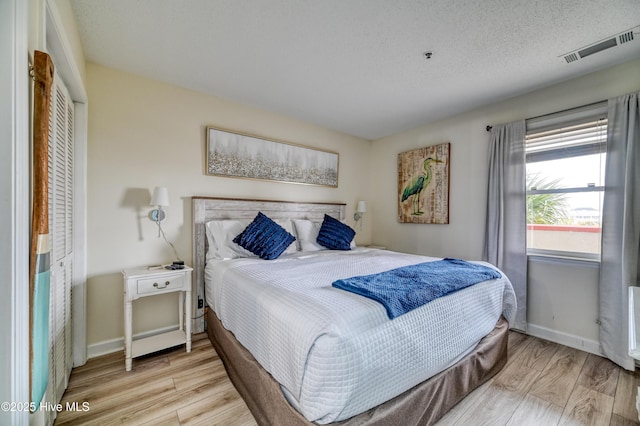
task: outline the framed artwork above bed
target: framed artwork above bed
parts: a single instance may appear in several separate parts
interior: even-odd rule
[[[398,223],[449,224],[449,179],[450,157],[450,142],[417,149],[398,154]]]
[[[338,187],[339,153],[301,146],[281,141],[270,140],[259,136],[234,132],[213,127],[207,127],[207,140],[206,173],[210,175],[254,179],[263,179],[281,182]]]

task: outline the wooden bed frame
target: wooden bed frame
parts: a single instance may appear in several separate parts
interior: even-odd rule
[[[502,317],[492,332],[483,338],[474,350],[448,369],[394,398],[378,406],[344,421],[333,423],[331,425],[397,425],[400,418],[403,425],[432,425],[469,393],[500,371],[507,361],[508,324]],[[207,333],[232,382],[247,404],[259,425],[313,425],[288,403],[276,381],[235,338],[232,333],[225,329],[213,311],[209,310],[207,316]],[[193,197],[194,283],[194,307],[198,306],[198,299],[204,300],[204,270],[207,247],[205,224],[209,220],[228,219],[251,219],[260,211],[274,219],[298,218],[321,221],[325,213],[342,220],[345,215],[345,203],[306,203],[260,200],[250,200],[198,197]],[[193,328],[196,333],[204,330],[204,308],[199,308]]]

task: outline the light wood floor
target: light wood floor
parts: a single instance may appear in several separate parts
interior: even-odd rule
[[[536,425],[639,425],[635,404],[636,390],[640,382],[640,375],[626,372],[605,359],[573,349],[511,331],[509,341],[509,362],[501,372],[462,401],[439,422],[437,426],[454,425]],[[88,402],[88,411],[60,411],[55,425],[115,424],[142,425],[256,425],[255,420],[227,377],[221,363],[205,334],[194,335],[192,353],[186,354],[183,346],[134,360],[132,372],[124,372],[124,357],[121,352],[89,360],[86,365],[73,370],[62,404]]]

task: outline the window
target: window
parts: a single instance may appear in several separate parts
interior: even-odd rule
[[[601,224],[607,132],[606,104],[597,104],[528,121],[525,141],[527,186],[526,196],[527,204],[527,242],[528,254],[548,255],[596,260],[600,259]]]

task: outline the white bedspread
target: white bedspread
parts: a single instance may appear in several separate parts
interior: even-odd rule
[[[271,262],[253,258],[210,261],[206,269],[206,302],[215,311],[225,327],[233,332],[236,338],[282,386],[291,403],[309,420],[323,424],[348,418],[394,397],[450,366],[473,349],[480,339],[492,330],[502,314],[510,323],[515,313],[515,296],[508,278],[486,281],[433,301],[393,320],[389,320],[383,306],[376,301],[331,287],[331,283],[337,279],[380,272],[402,266],[437,259],[373,249],[360,248],[347,252],[326,251],[288,255]]]

